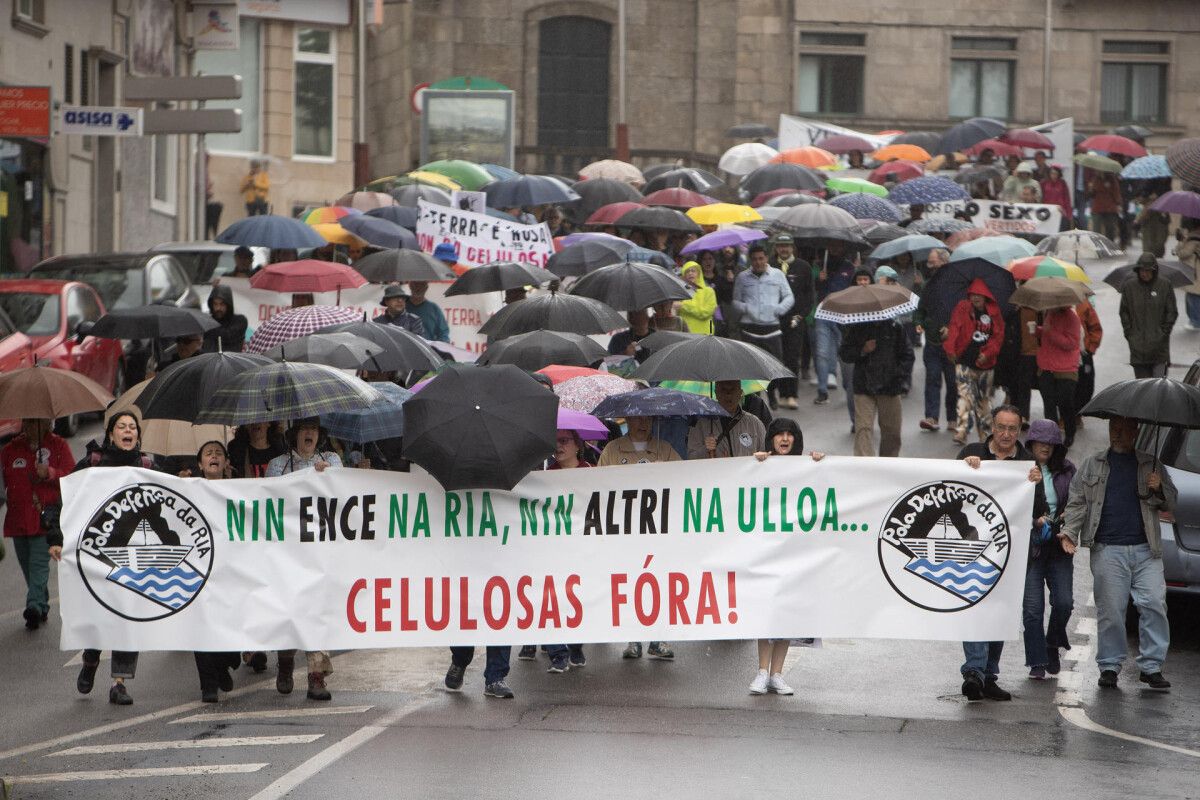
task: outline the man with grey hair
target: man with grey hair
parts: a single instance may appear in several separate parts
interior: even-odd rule
[[[932,320],[928,318],[924,295],[913,317],[917,333],[925,336],[925,346],[922,350],[922,358],[925,370],[925,415],[919,424],[921,430],[939,431],[940,402],[944,384],[944,404],[948,426],[952,426],[956,416],[957,392],[954,373],[954,366],[942,348],[942,343],[946,333],[947,320]],[[935,272],[949,262],[949,251],[943,248],[937,248],[930,251],[926,260],[926,282],[930,281]]]

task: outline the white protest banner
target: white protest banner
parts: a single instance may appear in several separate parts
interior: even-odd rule
[[[528,225],[420,200],[416,235],[423,251],[432,253],[438,244],[449,243],[455,245],[459,267],[473,267],[496,261],[514,261],[531,263],[542,267],[554,252],[553,240],[548,226],[543,223]]]
[[[427,475],[347,469],[309,470],[274,479],[205,481],[130,468],[92,468],[62,479],[65,546],[59,570],[63,649],[180,650],[341,649],[468,644],[709,640],[809,636],[1002,641],[1018,637],[1034,492],[1026,463],[985,462],[979,470],[952,460],[829,457],[822,461],[777,457],[674,463],[535,472],[511,491],[444,491]]]
[[[819,146],[822,139],[835,135],[850,135],[859,137],[869,142],[877,149],[889,143],[894,137],[866,133],[820,121],[785,114],[781,114],[779,124],[779,151],[812,145]]]
[[[925,207],[924,217],[943,218],[953,217],[956,212],[964,210],[970,215],[972,223],[977,227],[1008,233],[1033,233],[1050,234],[1059,232],[1062,213],[1061,208],[1055,204],[1010,203],[993,200],[974,199],[966,201],[930,204]]]
[[[1032,127],[1032,130],[1042,133],[1048,137],[1055,145],[1048,161],[1061,167],[1063,171],[1063,177],[1069,187],[1074,191],[1074,117],[1070,117]]]

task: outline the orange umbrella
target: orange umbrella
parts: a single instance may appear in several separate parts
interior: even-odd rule
[[[872,156],[876,161],[885,162],[895,160],[902,160],[920,162],[926,162],[931,160],[931,155],[924,149],[916,145],[908,144],[893,144],[884,147],[874,152]]]
[[[835,155],[818,147],[812,146],[806,146],[783,151],[771,159],[770,163],[791,163],[813,168],[820,168],[834,166],[838,163]]]

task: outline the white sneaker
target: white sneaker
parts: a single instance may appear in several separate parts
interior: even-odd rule
[[[827,388],[832,389],[838,388],[838,380],[836,375],[832,374],[827,377]]]
[[[813,376],[809,378],[808,383],[813,386],[817,386],[818,382],[817,378],[814,374]]]
[[[791,695],[795,693],[792,688],[783,681],[781,673],[776,673],[769,676],[767,683],[767,691],[781,695]]]
[[[752,695],[761,695],[767,693],[769,687],[770,679],[767,670],[760,670],[750,685],[749,690]]]

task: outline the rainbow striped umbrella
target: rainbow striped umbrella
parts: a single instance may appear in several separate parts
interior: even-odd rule
[[[714,397],[715,388],[712,382],[689,380],[671,380],[660,382],[659,387],[699,395],[710,398]],[[744,395],[765,391],[770,382],[758,380],[741,380]]]
[[[1012,273],[1015,280],[1029,280],[1036,277],[1059,277],[1087,284],[1090,280],[1085,271],[1075,264],[1056,258],[1044,255],[1038,255],[1011,260],[1006,268]]]
[[[362,214],[360,210],[344,206],[326,206],[312,209],[304,215],[303,221],[310,225],[336,223],[344,217]]]

